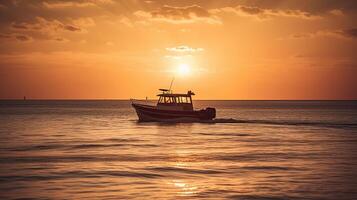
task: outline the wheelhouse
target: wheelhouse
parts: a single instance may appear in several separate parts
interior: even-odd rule
[[[192,95],[194,95],[194,93],[190,91],[189,91],[185,94],[174,94],[169,91],[171,90],[161,89],[159,90],[162,91],[162,94],[159,94],[159,99],[157,103],[158,108],[162,109],[177,110],[188,110],[193,111]]]

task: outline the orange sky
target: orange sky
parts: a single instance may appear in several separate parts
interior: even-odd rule
[[[175,78],[173,90],[181,92],[191,89],[197,94],[195,99],[357,99],[357,1],[343,0],[221,0],[217,1],[201,0],[190,1],[156,0],[149,1],[129,0],[122,1],[106,0],[69,1],[31,0],[0,1],[0,99],[21,98],[25,95],[29,98],[56,99],[119,99],[155,97],[158,88],[168,87],[173,76]],[[178,72],[180,66],[188,68],[184,74]]]

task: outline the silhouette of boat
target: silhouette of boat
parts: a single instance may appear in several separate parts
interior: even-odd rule
[[[148,105],[149,104],[136,103],[132,100],[132,105],[135,109],[140,122],[163,122],[174,121],[211,120],[216,117],[216,112],[215,108],[208,107],[204,109],[198,110],[194,110],[192,100],[192,96],[195,95],[192,91],[189,91],[185,94],[172,93],[172,91],[167,89],[159,89],[163,93],[156,95],[160,97],[159,98],[156,106]]]

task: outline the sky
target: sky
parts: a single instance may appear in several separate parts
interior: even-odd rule
[[[159,88],[169,88],[172,78],[174,81],[172,89],[177,92],[195,91],[197,99],[280,100],[357,99],[357,1],[348,0],[176,0],[20,0],[0,0],[0,99],[13,99],[26,97],[30,99],[106,99],[155,98]]]

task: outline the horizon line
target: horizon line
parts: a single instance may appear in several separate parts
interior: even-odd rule
[[[124,98],[25,98],[27,99],[19,98],[0,98],[0,101],[29,101],[35,100],[42,101],[129,101],[133,100],[146,101],[157,101],[157,99],[144,99]],[[192,101],[357,101],[357,99],[196,99]]]

